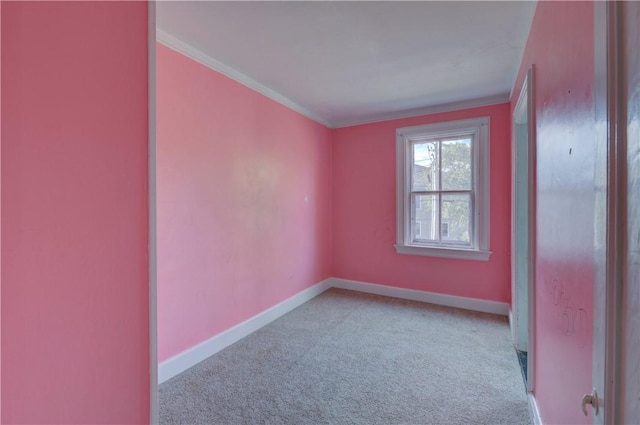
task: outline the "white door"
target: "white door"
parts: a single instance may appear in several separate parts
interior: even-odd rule
[[[640,2],[625,2],[621,4],[623,56],[623,102],[626,106],[625,122],[623,126],[626,138],[626,154],[622,161],[626,163],[626,189],[623,193],[626,203],[623,207],[623,215],[626,221],[623,225],[623,263],[622,286],[623,313],[621,367],[620,423],[639,424],[640,420]]]
[[[593,416],[593,424],[625,423],[630,424],[640,423],[640,303],[640,52],[640,5],[636,2],[595,2],[596,135],[596,164],[595,257],[596,271],[594,303],[593,383],[597,396],[586,394],[582,404],[588,409],[599,412]],[[598,410],[588,404],[597,404]]]
[[[605,383],[605,354],[607,321],[606,317],[607,285],[607,229],[608,201],[607,197],[608,169],[607,155],[609,148],[609,137],[608,116],[611,111],[607,89],[609,70],[613,62],[607,60],[607,42],[609,29],[607,6],[605,2],[595,2],[594,6],[595,32],[595,74],[596,151],[595,170],[596,193],[595,218],[594,264],[595,262],[593,325],[593,361],[592,378],[593,386],[597,393],[598,409],[591,409],[592,423],[602,425],[606,423],[604,410],[612,410],[605,406],[605,396],[609,396]],[[590,389],[584,388],[585,393],[589,393]]]

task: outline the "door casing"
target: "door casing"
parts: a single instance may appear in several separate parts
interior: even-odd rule
[[[526,75],[513,113],[512,162],[512,231],[511,237],[512,265],[511,269],[512,293],[512,333],[516,349],[528,352],[527,363],[527,391],[533,392],[534,384],[535,310],[535,246],[536,218],[535,188],[536,156],[534,82],[534,68],[530,67]],[[524,178],[524,184],[517,184]]]

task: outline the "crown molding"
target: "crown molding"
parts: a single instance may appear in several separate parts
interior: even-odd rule
[[[509,92],[503,94],[461,101],[418,108],[383,114],[373,115],[368,119],[352,120],[346,120],[334,124],[332,128],[338,128],[354,126],[398,119],[409,118],[438,113],[447,112],[477,107],[488,106],[510,102]]]
[[[162,44],[210,68],[291,109],[330,129],[366,124],[404,118],[408,118],[431,114],[505,103],[510,102],[510,93],[504,93],[497,95],[412,109],[389,113],[375,114],[363,119],[354,119],[335,122],[328,121],[309,109],[297,103],[271,88],[259,82],[237,70],[212,57],[177,37],[158,27],[156,31],[157,41]]]
[[[307,117],[316,122],[329,128],[333,128],[332,124],[310,110],[289,99],[278,92],[231,67],[217,60],[164,30],[158,27],[156,33],[158,42],[232,79],[273,100]]]

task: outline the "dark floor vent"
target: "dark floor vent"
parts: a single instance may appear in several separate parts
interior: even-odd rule
[[[527,386],[527,358],[528,354],[524,351],[516,350],[517,355],[520,366],[522,373],[523,379],[525,386],[525,390]]]

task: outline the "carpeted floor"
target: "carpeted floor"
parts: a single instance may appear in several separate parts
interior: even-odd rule
[[[503,317],[336,289],[331,289],[256,332],[160,386],[160,424],[363,424],[530,424],[528,406],[516,353],[511,343],[507,320]]]

